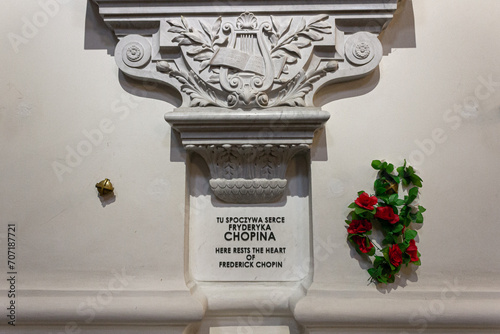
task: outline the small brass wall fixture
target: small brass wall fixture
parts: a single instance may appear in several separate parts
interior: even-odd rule
[[[100,196],[105,196],[109,194],[112,194],[114,190],[114,188],[111,182],[108,178],[106,178],[95,185],[98,191]]]

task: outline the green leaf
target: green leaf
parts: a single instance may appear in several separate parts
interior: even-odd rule
[[[424,220],[423,216],[421,212],[419,212],[416,214],[416,218],[415,222],[419,224],[422,224]]]
[[[351,209],[356,208],[356,206],[355,202],[353,202],[347,207],[349,208],[353,208]]]
[[[405,225],[399,224],[397,224],[394,228],[392,232],[395,233],[399,233],[403,230],[404,226]]]
[[[374,263],[374,267],[378,267],[379,266],[384,262],[384,258],[380,256],[376,256],[375,259]]]
[[[419,266],[421,265],[421,260],[420,259],[417,261],[413,262],[414,265]]]
[[[400,178],[398,176],[391,174],[389,174],[389,177],[393,179],[392,180],[396,183],[399,183],[400,182]]]
[[[382,180],[380,179],[376,179],[374,183],[374,185],[375,195],[379,197],[385,194],[386,191],[385,186]]]
[[[392,271],[396,270],[396,268],[391,262],[390,264],[390,260],[388,263]]]
[[[405,204],[405,201],[401,199],[397,199],[395,202],[396,207],[397,206],[401,206]]]
[[[385,203],[388,204],[389,202],[389,197],[386,195],[381,195],[377,197]]]
[[[417,235],[417,231],[413,230],[407,229],[405,232],[404,236],[405,240],[409,241],[410,240],[414,239]]]
[[[381,228],[384,233],[384,235],[388,233],[392,233],[392,225],[388,223],[385,223],[383,220],[382,223],[380,226]]]
[[[409,204],[411,204],[418,196],[418,188],[416,187],[414,187],[410,189],[408,193],[408,198],[406,199],[406,203]]]
[[[375,247],[373,247],[368,254],[369,256],[373,256],[374,255],[376,250]]]
[[[389,247],[387,246],[382,249],[382,253],[384,257],[384,258],[388,263],[390,262],[389,255],[388,256]]]
[[[389,196],[389,204],[394,205],[391,203],[394,203],[395,205],[395,203],[398,198],[398,194],[393,194]]]
[[[427,210],[422,206],[420,206],[418,207],[419,211],[419,212],[423,213]]]
[[[382,240],[382,244],[386,245],[387,244],[394,244],[396,242],[396,238],[395,237],[392,233],[388,233],[385,237],[383,241]]]
[[[410,178],[411,181],[414,185],[418,187],[422,187],[422,179],[418,176],[415,174],[413,174]]]
[[[386,277],[381,275],[377,280],[379,283],[387,284],[388,282],[388,281]]]
[[[380,170],[380,168],[382,164],[383,163],[379,160],[373,160],[371,164],[372,167],[377,170]]]
[[[356,207],[355,209],[355,213],[359,215],[360,215],[368,210],[365,209],[360,207]]]
[[[385,171],[389,174],[393,172],[394,170],[394,165],[392,164],[388,164],[388,165],[385,169]]]

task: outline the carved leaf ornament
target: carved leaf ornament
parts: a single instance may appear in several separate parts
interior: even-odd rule
[[[308,20],[301,18],[290,19],[285,23],[271,15],[270,22],[259,23],[253,14],[247,12],[240,15],[236,21],[236,26],[228,22],[223,23],[221,16],[210,25],[199,19],[198,24],[201,29],[197,28],[185,18],[168,20],[170,27],[168,32],[176,34],[172,41],[178,44],[187,59],[199,64],[199,74],[208,70],[209,78],[206,82],[193,69],[188,71],[175,69],[165,61],[157,62],[157,69],[161,72],[167,73],[181,83],[181,91],[190,96],[190,107],[216,106],[226,108],[267,108],[281,106],[306,107],[305,96],[313,89],[313,84],[330,72],[336,71],[338,67],[335,61],[323,63],[318,67],[306,72],[302,68],[291,74],[290,67],[303,57],[305,52],[311,53],[314,42],[323,40],[325,35],[332,34],[332,26],[327,22],[329,15],[317,15]]]
[[[287,166],[290,160],[298,153],[308,151],[308,145],[231,145],[187,145],[187,149],[198,154],[203,157],[209,167],[211,176],[210,186],[215,195],[223,201],[234,203],[252,203],[273,202],[279,200],[285,192],[287,183],[285,176]]]

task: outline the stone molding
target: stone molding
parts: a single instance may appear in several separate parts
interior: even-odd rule
[[[403,292],[405,298],[387,300],[387,296],[375,291],[358,292],[334,290],[329,286],[318,288],[312,286],[306,296],[301,298],[293,309],[293,317],[310,333],[331,333],[344,329],[361,333],[395,333],[416,331],[423,328],[433,333],[439,333],[446,330],[458,333],[496,333],[500,327],[499,308],[498,301],[500,296],[498,291],[482,289],[455,293],[451,290],[431,290]],[[241,317],[250,314],[261,314],[263,308],[257,308],[253,298],[248,299],[236,309],[235,304],[225,301],[228,297],[235,298],[253,293],[269,295],[276,292],[275,288],[267,287],[257,291],[254,287],[229,290],[225,286],[223,290],[218,292],[225,297],[206,301],[210,305],[203,305],[187,291],[124,291],[114,297],[114,301],[95,314],[92,323],[92,327],[88,328],[89,312],[75,312],[80,309],[83,301],[95,299],[102,291],[27,290],[22,292],[23,306],[23,318],[19,320],[19,326],[25,333],[30,333],[30,328],[25,326],[33,326],[39,334],[39,326],[58,326],[54,332],[60,331],[62,326],[78,327],[88,332],[99,332],[94,326],[111,326],[119,323],[123,330],[127,326],[139,326],[143,329],[160,325],[168,333],[198,333],[197,327],[191,324],[201,322],[208,308],[214,318],[223,316],[231,313]],[[288,316],[290,304],[274,304],[273,316]],[[217,323],[227,319],[227,325],[239,325],[238,321],[224,318]],[[282,292],[286,296],[293,293],[294,289],[290,287]],[[374,305],[382,305],[385,310],[382,315]],[[439,314],[432,313],[433,308],[439,310]],[[5,289],[0,293],[7,293]]]
[[[226,145],[190,145],[186,147],[189,151],[196,152],[204,158],[208,165],[212,177],[209,183],[212,190],[217,197],[225,202],[243,204],[265,203],[278,201],[285,192],[287,183],[285,176],[288,163],[295,154],[309,150],[308,144],[294,145],[275,145],[271,144],[249,145]]]

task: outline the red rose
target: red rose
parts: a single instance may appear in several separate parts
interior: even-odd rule
[[[402,252],[398,245],[396,244],[394,244],[389,250],[389,257],[390,261],[393,266],[398,267],[402,264]]]
[[[406,248],[406,252],[411,258],[411,262],[414,262],[419,261],[418,252],[418,250],[414,239],[412,239],[407,249]]]
[[[351,234],[359,234],[367,232],[371,230],[372,228],[372,223],[367,220],[362,219],[364,220],[353,220],[350,224],[347,231]]]
[[[362,237],[357,235],[354,235],[352,238],[353,241],[358,245],[359,249],[362,253],[369,253],[374,246],[373,245],[366,237]],[[368,242],[368,247],[367,245]]]
[[[384,206],[386,207],[377,207],[375,217],[384,220],[388,221],[390,224],[394,224],[398,222],[399,220],[399,216],[395,214],[392,208],[388,206]]]
[[[355,201],[355,202],[358,206],[366,209],[370,211],[374,209],[374,205],[378,203],[378,200],[376,196],[371,196],[371,197],[365,192],[363,192]]]

